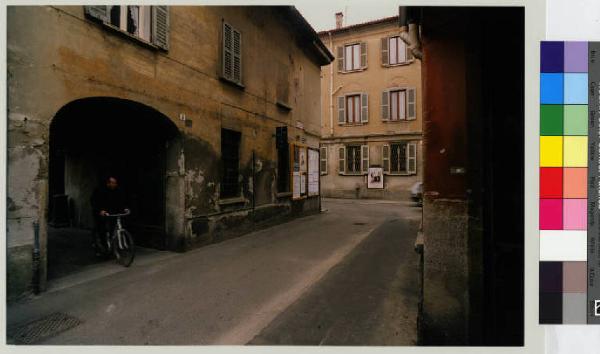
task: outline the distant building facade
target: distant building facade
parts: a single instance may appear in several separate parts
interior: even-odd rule
[[[400,35],[397,16],[345,27],[342,24],[342,13],[337,13],[336,18],[337,28],[318,33],[322,41],[336,57],[335,63],[322,67],[321,92],[322,112],[321,171],[322,195],[326,197],[400,199],[407,199],[412,185],[422,179],[422,108],[421,63],[414,59]]]
[[[8,162],[7,271],[9,300],[46,285],[49,232],[52,225],[89,229],[93,224],[89,201],[93,189],[109,174],[117,176],[122,187],[128,192],[132,212],[129,225],[140,245],[179,251],[231,237],[277,217],[316,212],[320,210],[318,179],[320,128],[320,67],[334,59],[305,19],[292,7],[258,7],[74,6],[8,7]],[[39,249],[41,260],[39,267],[33,262],[32,252]]]

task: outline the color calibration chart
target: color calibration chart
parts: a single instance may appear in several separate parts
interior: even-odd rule
[[[600,323],[600,243],[598,239],[600,232],[598,202],[599,165],[597,160],[599,135],[598,81],[600,77],[600,64],[597,60],[596,53],[600,54],[600,43],[586,42],[564,42],[549,41],[541,43],[540,104],[540,168],[539,241],[540,253],[539,276],[539,320],[541,324],[575,324]]]

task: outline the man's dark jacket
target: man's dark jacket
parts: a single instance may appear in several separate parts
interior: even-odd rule
[[[96,189],[93,193],[91,198],[91,202],[93,210],[94,215],[98,215],[101,210],[106,210],[109,214],[122,213],[126,207],[127,208],[126,198],[123,192],[119,188],[112,190],[104,186],[103,186]]]

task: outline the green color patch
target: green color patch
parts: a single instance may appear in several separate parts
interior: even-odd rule
[[[556,136],[563,135],[563,105],[540,105],[540,135],[545,136]]]
[[[588,133],[588,105],[565,105],[564,108],[564,135],[581,135],[586,136]]]

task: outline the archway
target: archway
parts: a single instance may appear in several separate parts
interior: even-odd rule
[[[129,100],[106,97],[93,97],[74,101],[61,108],[53,120],[50,129],[49,196],[48,279],[56,278],[74,271],[83,266],[96,262],[90,246],[90,231],[94,224],[90,201],[94,189],[102,184],[108,174],[118,177],[120,187],[125,191],[132,213],[127,222],[127,226],[133,233],[137,244],[146,248],[163,249],[171,248],[172,238],[180,235],[167,235],[172,229],[173,220],[169,220],[166,204],[173,204],[173,189],[178,190],[177,182],[168,181],[169,171],[177,168],[181,154],[181,137],[177,128],[170,119],[151,107]]]

